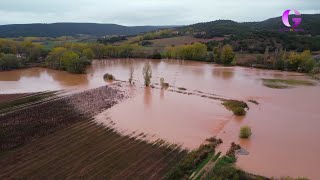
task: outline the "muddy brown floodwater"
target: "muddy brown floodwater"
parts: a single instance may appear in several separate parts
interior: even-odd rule
[[[128,81],[131,66],[134,70],[134,79],[137,86],[128,86],[122,87],[132,97],[97,116],[96,120],[105,123],[113,123],[115,127],[124,132],[140,131],[147,134],[151,137],[164,139],[170,142],[180,144],[185,147],[191,149],[195,148],[207,138],[213,136],[221,137],[224,141],[219,150],[224,151],[232,141],[240,143],[250,154],[246,156],[240,156],[237,165],[241,168],[250,172],[262,175],[279,177],[288,175],[296,177],[305,176],[311,179],[320,179],[320,174],[318,170],[320,159],[320,130],[320,113],[319,109],[320,103],[320,88],[319,83],[315,86],[303,86],[287,89],[273,89],[263,86],[261,78],[308,79],[308,77],[298,73],[273,71],[236,67],[223,67],[199,62],[176,60],[169,60],[113,59],[115,60],[94,61],[92,66],[87,71],[87,75],[74,75],[64,72],[40,68],[35,68],[4,72],[0,72],[0,94],[7,94],[33,92],[49,90],[82,90],[94,88],[107,84],[102,77],[104,73],[111,73],[119,80]],[[235,117],[221,105],[220,101],[202,97],[201,94],[219,96],[231,99],[248,100],[252,99],[258,101],[259,105],[248,102],[250,109],[245,117]],[[162,76],[172,87],[167,90],[143,88],[142,67],[146,61],[150,61],[153,72],[152,83],[159,83]],[[248,140],[242,140],[238,138],[239,130],[242,125],[250,125],[254,135]],[[182,86],[187,89],[185,94],[168,91]]]

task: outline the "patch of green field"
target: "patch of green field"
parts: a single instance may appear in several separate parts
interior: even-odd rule
[[[165,175],[164,179],[169,179],[167,180],[176,179],[185,179],[186,177],[190,177],[193,173],[197,171],[196,175],[210,160],[214,155],[216,146],[219,145],[221,140],[214,139],[213,141],[212,141],[208,144],[202,145],[197,149],[190,152],[182,159]]]
[[[218,152],[212,159],[212,161],[215,161],[220,157],[221,153],[222,152]]]
[[[223,105],[229,110],[233,112],[235,114],[233,115],[242,116],[246,114],[246,110],[244,109],[248,109],[248,107],[247,103],[243,102],[244,101],[232,100],[224,100],[222,104]]]
[[[199,165],[198,166],[194,173],[197,174],[198,174],[201,169],[211,160],[214,155],[214,153],[210,153],[206,159]]]
[[[296,86],[314,86],[315,84],[316,83],[307,80],[303,80],[287,79],[262,79],[263,81],[263,85],[270,88],[281,89],[290,88]]]
[[[266,180],[269,178],[253,175],[249,174],[235,167],[236,158],[234,157],[227,156],[225,155],[218,159],[215,165],[212,169],[203,179],[218,179],[225,180],[233,179],[252,180]]]

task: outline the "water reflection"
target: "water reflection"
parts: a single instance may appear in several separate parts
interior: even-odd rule
[[[164,94],[165,92],[164,91],[166,90],[162,89],[160,91],[160,99],[163,100],[164,100]]]
[[[9,71],[0,72],[0,81],[20,81],[21,78],[38,78],[47,71],[43,68],[28,68],[30,69],[25,69]]]
[[[143,95],[144,99],[144,103],[145,107],[150,108],[152,103],[152,88],[150,87],[145,87],[144,90],[144,97]]]
[[[233,78],[235,73],[233,68],[215,68],[212,70],[212,74],[214,77],[218,77],[223,79],[224,80],[229,80]]]
[[[71,74],[66,72],[62,73],[59,71],[54,71],[48,70],[47,73],[54,81],[59,83],[62,87],[77,86],[77,85],[86,86],[89,84],[88,75],[84,74]]]

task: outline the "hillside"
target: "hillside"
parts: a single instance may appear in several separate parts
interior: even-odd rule
[[[85,23],[56,23],[52,24],[24,24],[4,25],[0,26],[0,37],[2,38],[26,36],[41,37],[48,37],[71,36],[76,36],[81,34],[95,36],[118,35],[133,35],[145,32],[153,31],[158,29],[171,27],[169,26],[124,26],[113,24],[107,24]]]
[[[314,35],[319,35],[320,33],[320,14],[302,14],[302,22],[300,26],[297,28],[301,28],[303,29],[308,33]],[[274,17],[276,18],[271,18],[261,22],[252,23],[248,23],[252,29],[259,30],[263,30],[276,31],[280,29],[285,27],[282,22],[281,17]]]
[[[271,18],[264,21],[258,22],[245,22],[241,23],[229,20],[218,20],[209,22],[199,23],[179,28],[180,31],[186,33],[191,33],[195,34],[200,37],[208,38],[227,35],[232,34],[249,34],[253,32],[260,31],[267,31],[278,32],[282,28],[286,28],[283,24],[280,15],[279,17]],[[319,35],[320,33],[320,14],[302,14],[302,24],[298,27],[304,29],[306,34]]]

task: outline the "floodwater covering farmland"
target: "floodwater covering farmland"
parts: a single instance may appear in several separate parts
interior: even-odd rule
[[[134,131],[142,132],[154,137],[161,138],[173,143],[181,144],[185,147],[191,149],[198,147],[207,138],[214,136],[222,138],[224,142],[219,149],[225,151],[233,141],[239,143],[248,151],[250,155],[240,156],[237,163],[238,167],[253,173],[269,176],[305,176],[315,180],[320,178],[318,170],[320,143],[317,139],[320,135],[320,114],[319,110],[320,102],[320,86],[299,86],[286,89],[273,89],[263,85],[263,78],[291,79],[306,80],[307,76],[297,73],[262,70],[239,67],[225,67],[199,62],[174,60],[112,59],[108,60],[94,61],[85,75],[75,75],[64,72],[42,68],[33,68],[4,72],[0,72],[0,94],[7,94],[33,92],[52,90],[84,90],[98,87],[108,84],[102,77],[106,73],[113,74],[117,80],[128,81],[130,72],[130,68],[134,69],[133,78],[136,86],[121,87],[132,97],[97,115],[96,121],[104,123],[113,122],[118,130],[129,134]],[[249,109],[245,117],[236,117],[221,105],[221,101],[208,98],[210,96],[247,101]],[[143,88],[142,66],[148,61],[152,64],[152,84],[155,84],[156,88]],[[251,125],[253,135],[247,140],[238,139],[239,130],[242,125]],[[162,76],[171,86],[166,91],[156,87]],[[248,100],[256,100],[259,104],[249,103]],[[187,90],[178,90],[183,87]]]

